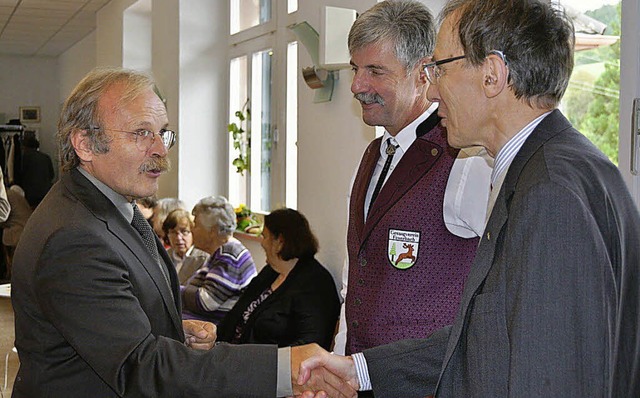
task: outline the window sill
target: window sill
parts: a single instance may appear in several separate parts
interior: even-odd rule
[[[248,240],[259,242],[263,239],[258,235],[248,233],[241,231],[237,230],[233,232],[234,237],[235,237],[241,240],[245,239]]]

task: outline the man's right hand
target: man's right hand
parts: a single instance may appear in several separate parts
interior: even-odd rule
[[[357,396],[358,384],[354,363],[351,357],[345,357],[331,354],[315,344],[311,344],[303,346],[292,347],[291,351],[292,373],[294,392],[298,394],[302,393],[302,397],[307,398],[315,397],[319,398],[328,396],[349,398]]]

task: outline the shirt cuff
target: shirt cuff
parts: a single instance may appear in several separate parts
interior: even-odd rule
[[[360,386],[359,391],[368,391],[372,390],[372,387],[369,375],[366,359],[363,353],[356,353],[352,355],[354,363],[359,385]]]
[[[282,348],[278,348],[277,370],[277,397],[286,397],[293,396],[293,389],[291,379],[291,354],[290,347],[286,347]]]

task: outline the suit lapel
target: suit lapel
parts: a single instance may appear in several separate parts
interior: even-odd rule
[[[371,142],[365,151],[362,158],[360,167],[352,188],[351,206],[356,229],[358,242],[364,241],[362,237],[364,225],[364,209],[367,191],[371,179],[377,162],[380,156],[379,149],[383,138],[379,137]]]
[[[105,223],[109,231],[129,249],[149,275],[154,282],[163,300],[173,322],[178,331],[182,332],[182,323],[179,311],[180,300],[177,288],[177,279],[174,266],[168,267],[172,262],[156,236],[156,242],[158,250],[170,277],[172,289],[167,285],[165,278],[150,252],[145,246],[139,234],[124,218],[110,200],[106,197],[87,179],[79,171],[74,169],[69,173],[72,183],[69,187],[79,199],[92,213],[98,219]],[[135,266],[133,263],[128,266]]]
[[[540,123],[526,140],[510,165],[488,221],[468,277],[465,284],[460,306],[460,310],[452,327],[440,377],[441,380],[449,362],[460,342],[459,342],[470,315],[470,308],[472,300],[481,288],[494,262],[497,244],[503,240],[502,235],[508,219],[510,203],[515,191],[519,177],[529,160],[548,140],[571,126],[558,110],[555,110],[544,119]]]

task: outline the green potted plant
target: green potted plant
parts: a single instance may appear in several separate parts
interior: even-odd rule
[[[237,122],[233,122],[228,125],[228,132],[232,132],[233,147],[237,152],[237,156],[233,159],[232,164],[236,167],[236,171],[242,175],[244,175],[244,171],[246,170],[250,171],[250,146],[251,138],[249,125],[244,124],[250,122],[250,116],[249,99],[247,99],[241,109],[235,112],[235,117],[238,119]]]

